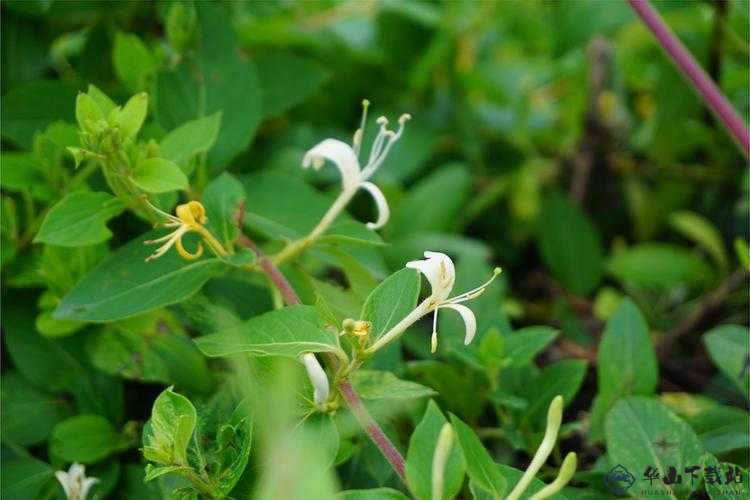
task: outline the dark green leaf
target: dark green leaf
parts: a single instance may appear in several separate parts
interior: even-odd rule
[[[105,225],[110,219],[120,214],[125,208],[122,202],[108,193],[98,192],[79,191],[68,195],[55,205],[46,216],[34,241],[53,245],[77,247],[96,244],[107,240],[113,235]]]

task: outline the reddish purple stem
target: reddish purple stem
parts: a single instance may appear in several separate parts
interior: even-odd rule
[[[750,134],[743,120],[708,75],[698,64],[682,43],[666,24],[660,15],[651,5],[648,0],[628,0],[631,6],[647,26],[678,68],[691,83],[696,91],[725,126],[744,152],[746,156],[750,155]]]
[[[349,381],[345,378],[338,381],[338,388],[348,406],[361,426],[402,480],[405,482],[405,462],[403,457],[369,413],[355,390]],[[283,274],[252,240],[241,233],[238,242],[254,252],[263,271],[272,283],[277,288],[288,305],[295,305],[302,303],[292,286]],[[338,365],[338,360],[329,353],[329,360],[333,366]]]

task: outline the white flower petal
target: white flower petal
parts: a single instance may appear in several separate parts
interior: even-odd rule
[[[84,480],[81,489],[80,500],[86,500],[89,491],[93,486],[95,484],[99,482],[99,479],[92,477]]]
[[[466,331],[464,343],[467,345],[471,343],[476,333],[476,319],[474,313],[466,306],[458,304],[445,304],[440,307],[443,308],[449,308],[458,312],[461,316],[464,322]]]
[[[308,353],[301,356],[302,360],[314,389],[314,399],[316,404],[322,404],[327,401],[329,394],[329,382],[326,374],[314,354]]]
[[[389,206],[388,206],[387,201],[380,189],[374,184],[370,182],[363,182],[360,186],[370,193],[374,200],[378,211],[378,216],[376,222],[367,223],[367,228],[374,230],[383,227],[388,221],[390,214]]]
[[[427,259],[407,262],[406,267],[416,269],[425,275],[431,286],[432,290],[432,297],[439,303],[445,301],[449,296],[454,284],[455,278],[455,268],[451,258],[442,253],[427,251],[424,254]]]
[[[69,478],[68,473],[61,471],[56,471],[55,476],[62,486],[64,490],[66,497],[70,498],[71,494],[71,490]]]
[[[352,147],[341,141],[334,139],[326,139],[315,146],[304,155],[302,163],[303,169],[312,166],[316,169],[326,159],[334,163],[341,173],[343,186],[344,190],[352,190],[356,189],[360,181],[360,169],[358,159]]]

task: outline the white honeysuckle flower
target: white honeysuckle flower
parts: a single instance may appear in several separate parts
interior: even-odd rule
[[[329,382],[325,372],[313,353],[305,353],[301,358],[314,389],[313,397],[316,404],[321,405],[327,401],[329,394]]]
[[[377,119],[380,129],[372,144],[367,162],[363,167],[360,163],[359,157],[369,101],[364,100],[362,121],[353,138],[352,147],[342,141],[335,139],[326,139],[312,148],[303,156],[302,168],[312,167],[318,171],[327,160],[333,163],[341,173],[343,190],[339,198],[343,202],[335,203],[320,223],[322,227],[327,227],[357,192],[361,188],[365,189],[374,199],[378,213],[377,221],[367,223],[367,227],[371,229],[379,229],[387,222],[390,212],[385,198],[379,187],[368,181],[382,164],[393,146],[400,139],[406,122],[412,117],[408,114],[402,114],[398,121],[399,126],[397,131],[388,130],[388,121],[384,116]]]
[[[406,264],[407,268],[416,269],[426,277],[431,286],[431,294],[425,301],[427,312],[434,311],[433,328],[431,339],[431,353],[437,352],[437,316],[439,308],[451,308],[460,314],[465,324],[465,337],[464,342],[467,346],[473,339],[476,333],[476,319],[474,313],[467,307],[459,303],[474,299],[481,295],[490,284],[501,272],[500,268],[495,268],[492,277],[485,283],[469,291],[448,299],[455,282],[455,266],[448,255],[438,252],[426,251],[424,260],[411,261]]]
[[[93,477],[87,478],[85,475],[85,466],[77,463],[73,463],[67,472],[63,471],[56,471],[55,476],[61,484],[68,500],[85,500],[91,487],[100,480]]]

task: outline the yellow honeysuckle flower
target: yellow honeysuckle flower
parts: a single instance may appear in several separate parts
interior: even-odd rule
[[[197,201],[191,201],[177,206],[175,210],[176,217],[157,208],[147,201],[151,208],[167,220],[160,226],[165,227],[172,227],[176,228],[172,233],[158,239],[145,241],[144,244],[153,244],[164,243],[145,260],[148,261],[162,257],[173,245],[181,257],[187,260],[195,260],[203,254],[203,244],[199,243],[196,251],[192,253],[186,250],[182,242],[182,237],[189,232],[197,232],[213,251],[220,257],[226,256],[227,252],[204,225],[207,221],[206,212],[202,204]]]

